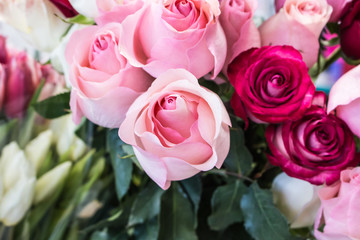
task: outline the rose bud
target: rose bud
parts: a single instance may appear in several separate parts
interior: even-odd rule
[[[41,176],[36,183],[34,200],[33,201],[35,205],[42,202],[43,201],[50,197],[65,180],[67,177],[72,165],[70,161],[66,161],[58,165]]]
[[[19,118],[23,117],[36,87],[34,81],[34,73],[32,69],[30,69],[34,67],[32,60],[28,58],[25,52],[20,52],[10,58],[7,68],[7,72],[8,74],[5,86],[5,94],[4,105],[5,113],[8,117],[13,118]]]
[[[316,185],[326,184],[328,185],[333,183],[339,179],[341,170],[350,167],[355,166],[359,163],[359,159],[355,154],[355,143],[353,134],[344,121],[332,114],[327,114],[324,106],[326,97],[324,93],[320,92],[315,95],[314,104],[307,110],[302,119],[295,121],[287,121],[282,124],[276,125],[269,125],[266,131],[265,135],[271,154],[267,155],[269,162],[276,166],[279,166],[290,176],[302,179]]]
[[[35,172],[31,163],[26,158],[24,153],[15,142],[12,142],[3,148],[0,160],[0,191],[0,215],[0,221],[6,226],[13,226],[20,222],[30,207],[33,199],[36,181]]]
[[[253,47],[260,47],[261,45],[259,32],[253,20],[253,16],[255,11],[257,7],[257,1],[251,0],[221,0],[220,7],[221,13],[219,17],[220,23],[224,30],[227,42],[227,53],[225,62],[224,67],[224,71],[226,74],[227,67],[230,62],[237,56],[242,52],[249,49]]]
[[[74,8],[72,6],[69,1],[70,0],[50,0],[50,2],[51,2],[63,13],[65,17],[69,18],[73,17],[78,14]]]
[[[94,18],[98,16],[99,14],[98,5],[97,7],[97,2],[107,2],[107,0],[103,1],[105,0],[96,1],[98,0],[69,0],[70,3],[75,10],[79,13],[85,16],[90,18]],[[118,1],[116,0],[111,0],[114,1]]]
[[[355,60],[360,59],[360,45],[358,40],[360,37],[360,0],[354,0],[346,5],[344,9],[343,14],[341,19],[340,30],[340,42],[341,48],[345,55]]]
[[[5,95],[5,87],[6,75],[6,71],[3,65],[1,63],[0,65],[0,111],[2,111],[3,103]]]
[[[247,116],[257,123],[279,123],[288,120],[296,120],[302,117],[306,109],[310,107],[315,88],[308,73],[307,67],[302,60],[302,56],[297,50],[289,46],[267,46],[258,49],[254,48],[242,53],[229,65],[228,72],[228,76],[231,83],[235,89],[231,102],[232,107],[234,108],[235,114],[241,117],[247,122]]]
[[[359,88],[360,84],[360,67],[359,65],[345,74],[338,80],[335,83],[332,87],[329,94],[328,107],[327,111],[329,113],[335,110],[336,112],[336,116],[344,121],[356,136],[360,137],[360,126],[359,122],[360,116],[360,92]]]
[[[357,168],[343,170],[339,181],[330,186],[326,186],[319,190],[319,197],[321,201],[321,206],[318,212],[314,228],[314,233],[317,240],[351,240],[360,239],[360,223],[359,212],[360,186],[360,167],[355,167]]]
[[[7,51],[6,42],[6,38],[0,35],[0,64],[6,64],[7,62],[8,55]]]
[[[201,171],[207,171],[215,167],[220,168],[228,153],[230,145],[229,127],[231,123],[225,108],[218,95],[199,85],[198,81],[194,75],[183,69],[167,70],[157,78],[148,90],[136,99],[127,112],[126,117],[119,129],[119,137],[125,142],[133,146],[134,152],[140,164],[146,173],[163,189],[167,189],[172,181],[182,180],[190,177]]]

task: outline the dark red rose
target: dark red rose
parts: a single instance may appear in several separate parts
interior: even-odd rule
[[[246,116],[259,123],[279,123],[288,120],[296,120],[302,117],[304,113],[311,105],[312,98],[315,91],[315,87],[310,78],[306,64],[303,61],[300,52],[290,46],[266,46],[261,48],[254,48],[244,52],[234,59],[228,69],[228,76],[231,83],[235,89],[231,104],[236,114],[246,120]]]
[[[360,59],[360,46],[359,42],[360,34],[360,0],[354,0],[348,4],[344,9],[341,20],[340,29],[340,42],[342,50],[347,56],[353,59]]]
[[[78,14],[77,12],[72,6],[69,1],[70,0],[50,0],[50,2],[51,2],[63,13],[65,17],[69,18],[74,16]]]
[[[325,103],[326,97],[324,93],[318,93],[315,98],[316,102],[311,106],[300,120],[294,121],[288,121],[278,125],[269,125],[266,131],[266,137],[271,154],[268,154],[269,161],[274,165],[279,166],[290,176],[305,180],[313,184],[320,185],[325,183],[329,185],[338,180],[340,176],[340,172],[348,167],[355,167],[359,162],[359,158],[355,156],[355,143],[353,134],[344,121],[331,114],[326,114]]]

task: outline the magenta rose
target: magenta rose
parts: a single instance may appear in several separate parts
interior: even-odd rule
[[[360,239],[360,223],[359,210],[360,188],[360,167],[355,167],[357,168],[343,170],[341,173],[340,181],[330,186],[326,186],[319,190],[319,197],[321,201],[321,206],[318,212],[316,221],[315,222],[314,231],[316,239],[321,240],[351,240]]]
[[[91,121],[102,126],[112,128],[118,128],[124,118],[129,107],[136,98],[150,86],[153,79],[145,72],[141,68],[137,68],[130,65],[125,57],[120,54],[119,49],[120,48],[119,39],[122,34],[122,29],[119,23],[112,23],[102,26],[91,26],[78,31],[73,34],[67,45],[66,52],[66,59],[70,67],[69,74],[72,87],[70,105],[73,112],[74,122],[79,123],[82,116],[86,116]]]
[[[227,54],[224,67],[224,71],[226,74],[227,67],[230,62],[237,56],[242,52],[251,48],[256,47],[260,47],[261,45],[259,32],[252,18],[255,11],[257,7],[257,1],[251,0],[222,0],[220,6],[221,13],[219,17],[220,22],[224,30],[226,36],[227,44]]]
[[[360,34],[360,0],[354,0],[347,5],[344,10],[342,15],[340,27],[340,43],[342,51],[349,57],[353,59],[360,59],[360,46],[359,42]]]
[[[131,65],[142,68],[150,74],[155,77],[169,69],[180,68],[186,69],[199,78],[213,71],[213,76],[215,76],[222,70],[226,55],[226,39],[222,28],[217,18],[220,13],[219,4],[218,0],[185,0],[149,1],[134,0],[139,2],[144,5],[134,13],[130,14],[124,18],[121,23],[125,34],[121,38],[121,53],[127,58]],[[118,15],[123,17],[124,13],[118,8],[115,9],[119,9]]]
[[[290,176],[302,179],[316,185],[327,184],[331,184],[339,179],[341,170],[358,164],[359,160],[355,155],[355,144],[353,134],[344,121],[331,114],[328,115],[324,106],[326,97],[324,93],[317,93],[314,99],[314,104],[307,110],[302,119],[295,121],[287,121],[282,124],[268,126],[265,134],[271,154],[268,154],[269,162],[276,166],[279,166]]]
[[[230,120],[225,108],[218,95],[199,85],[198,81],[194,75],[183,69],[167,70],[158,77],[147,91],[136,99],[127,112],[126,117],[119,130],[119,137],[125,142],[132,145],[136,156],[144,171],[163,189],[167,189],[172,181],[182,180],[190,177],[201,171],[207,171],[215,167],[220,168],[229,150],[230,142],[229,130]]]
[[[288,120],[296,120],[302,117],[306,109],[310,107],[315,88],[307,71],[308,71],[300,53],[292,47],[288,46],[268,46],[264,47],[251,49],[241,54],[229,65],[228,72],[228,76],[231,83],[235,89],[231,102],[236,114],[245,120],[247,116],[257,123],[279,123]]]

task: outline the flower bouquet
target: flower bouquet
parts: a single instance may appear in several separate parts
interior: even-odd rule
[[[360,240],[358,200],[360,192],[360,65],[360,0],[163,0],[36,0],[3,0],[0,5],[0,239],[8,240],[113,239],[158,239],[162,240],[221,239],[277,240],[281,239]]]

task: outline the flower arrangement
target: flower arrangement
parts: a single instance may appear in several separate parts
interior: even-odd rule
[[[357,199],[359,190],[360,136],[360,72],[359,29],[360,0],[207,0],[59,0],[19,1],[2,0],[0,7],[0,239],[10,240],[25,239],[167,239],[253,239],[258,240],[301,239],[360,239]]]

